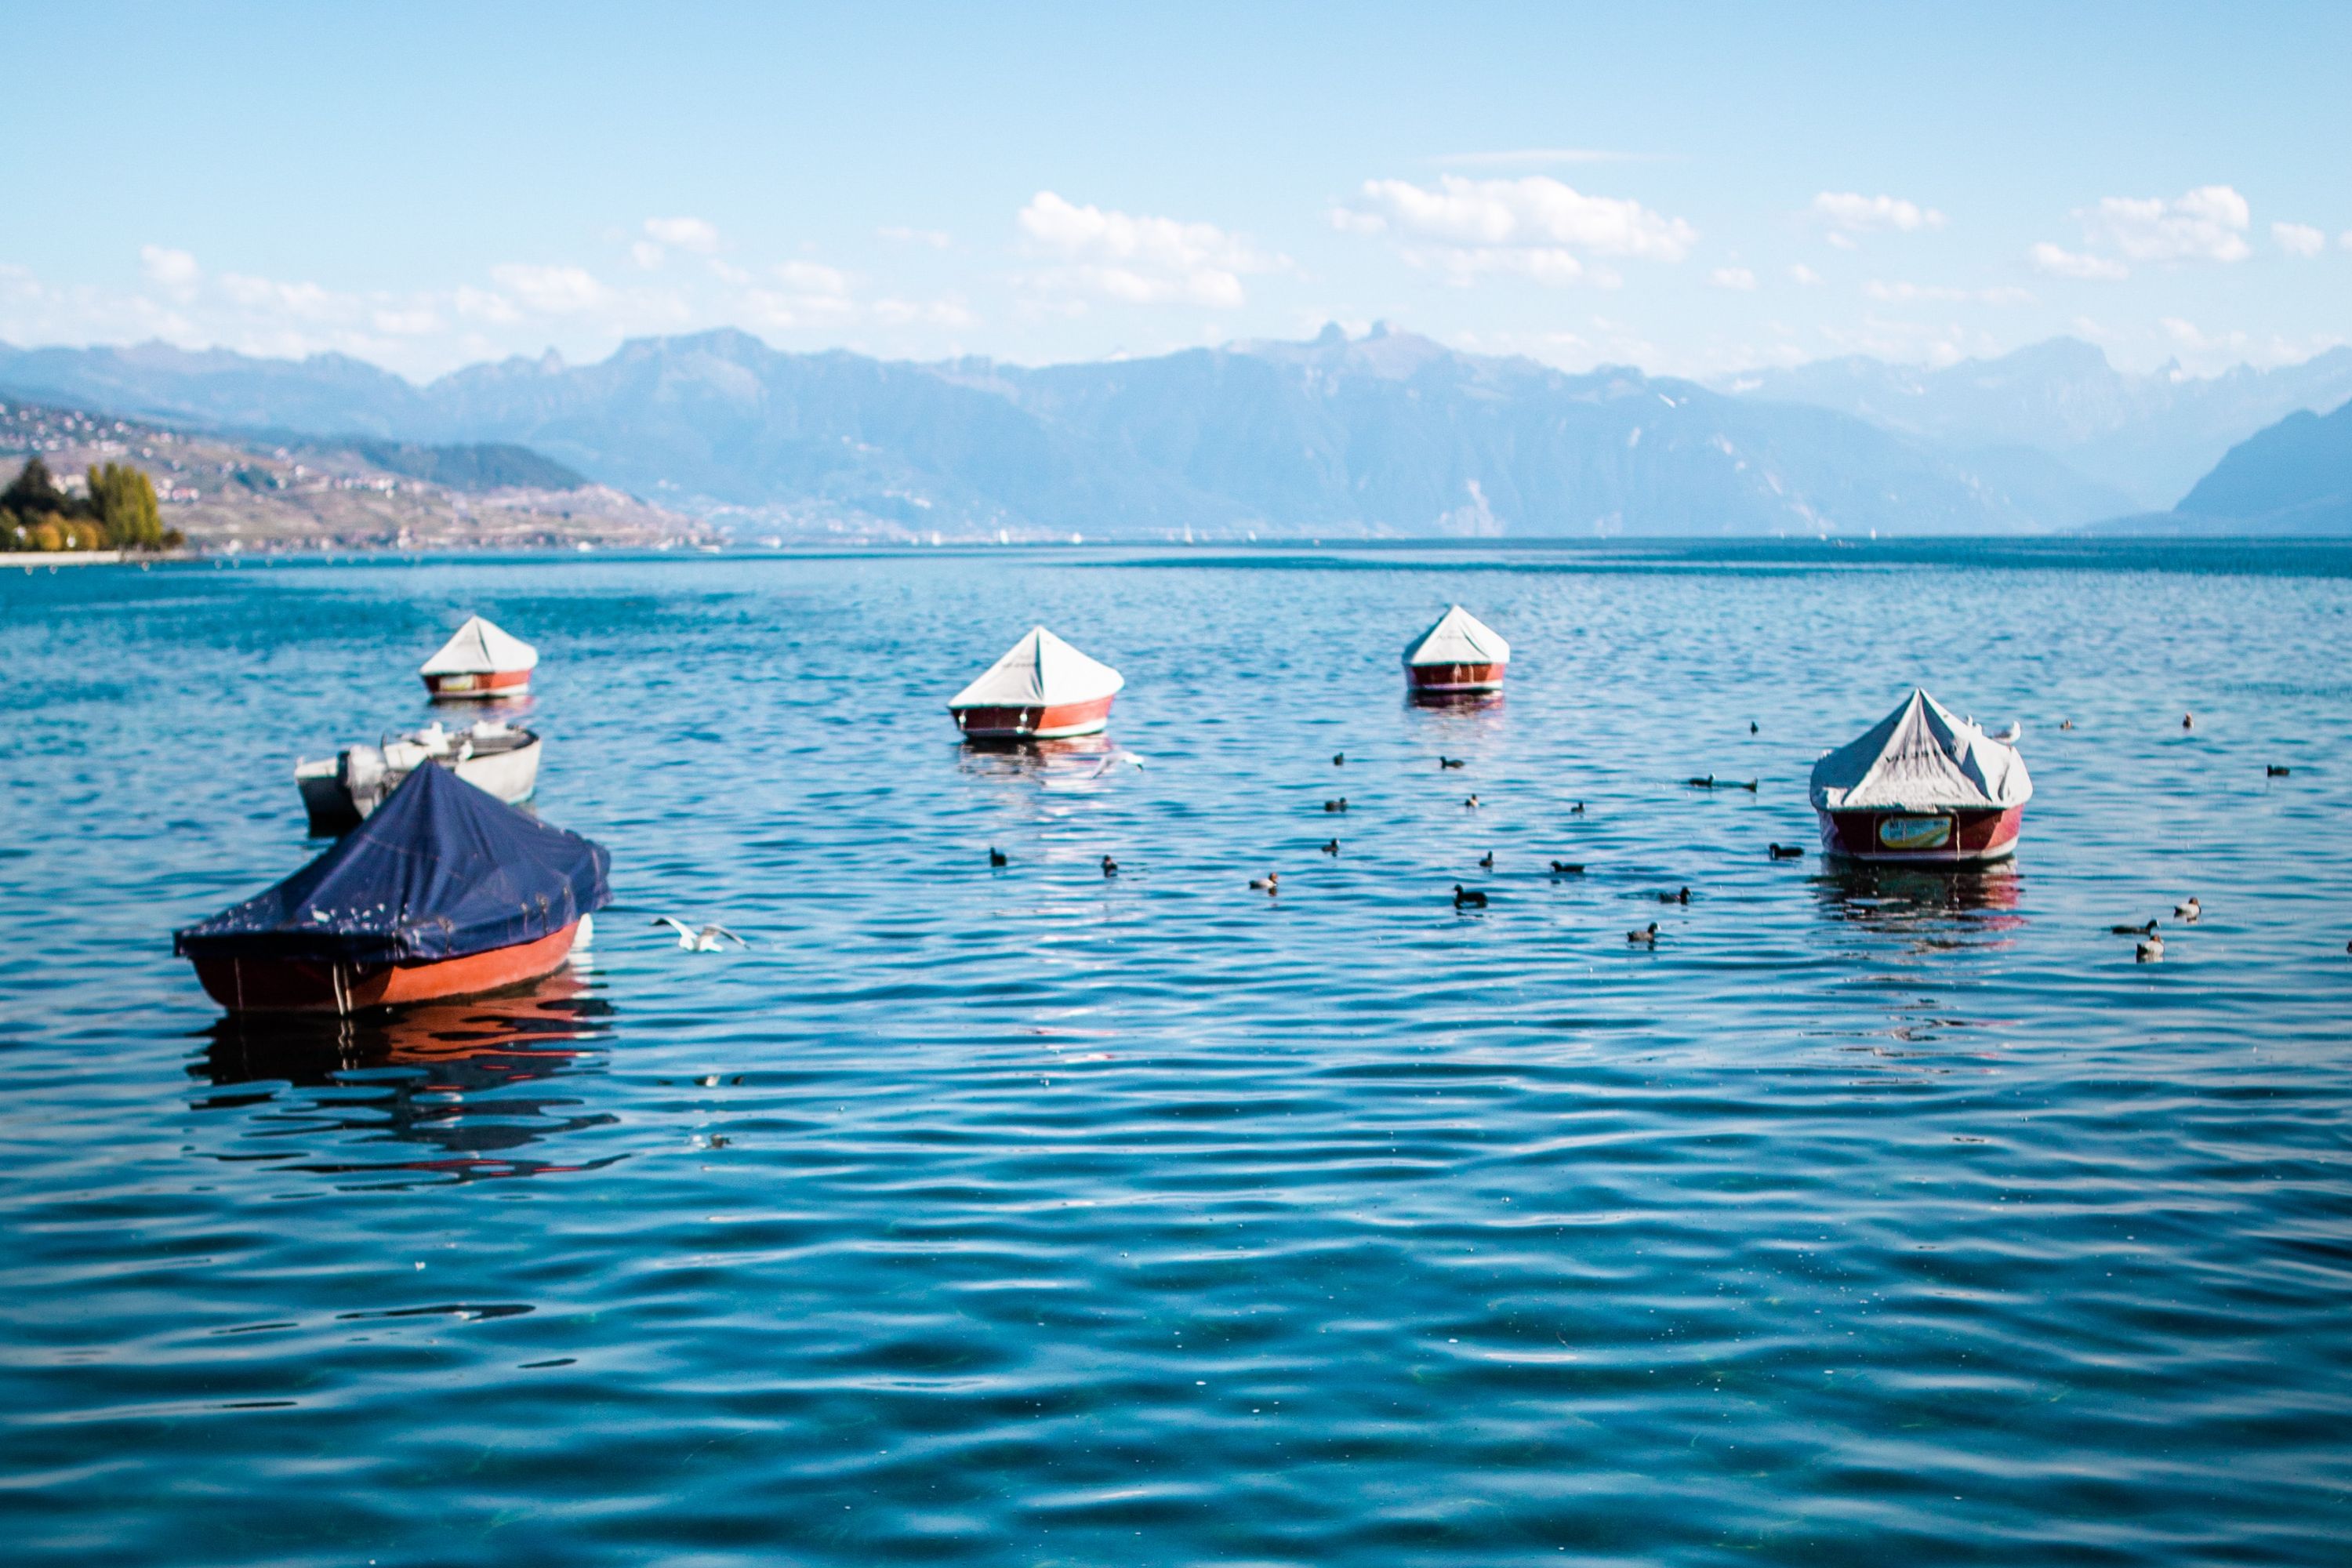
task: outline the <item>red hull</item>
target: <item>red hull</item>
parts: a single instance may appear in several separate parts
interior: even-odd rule
[[[2001,860],[2014,854],[2021,829],[2022,805],[2002,809],[1911,812],[1874,809],[1832,811],[1817,809],[1823,849],[1828,855],[1870,863],[1961,866]]]
[[[1500,689],[1507,666],[1501,663],[1457,663],[1407,666],[1409,679],[1417,693],[1446,694],[1492,691]]]
[[[1083,702],[1023,707],[971,707],[950,710],[963,734],[969,738],[996,740],[1055,739],[1093,734],[1106,728],[1114,699],[1113,695]]]
[[[576,921],[543,938],[485,952],[449,959],[361,965],[281,959],[200,958],[192,961],[204,989],[230,1012],[328,1012],[346,1014],[369,1008],[478,995],[539,979],[562,967],[569,957],[578,926]]]
[[[528,692],[531,671],[526,669],[472,674],[425,675],[423,679],[430,694],[436,699],[453,700],[476,700],[520,696]]]

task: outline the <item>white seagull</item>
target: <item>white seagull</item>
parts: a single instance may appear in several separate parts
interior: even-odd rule
[[[712,923],[692,928],[673,917],[665,915],[654,919],[651,923],[656,926],[668,926],[678,933],[677,946],[682,950],[699,952],[719,952],[722,941],[732,941],[741,947],[748,947],[748,941],[719,924]]]
[[[1120,750],[1107,756],[1088,777],[1098,778],[1114,770],[1120,763],[1127,763],[1139,769],[1144,768],[1146,759],[1129,751]]]

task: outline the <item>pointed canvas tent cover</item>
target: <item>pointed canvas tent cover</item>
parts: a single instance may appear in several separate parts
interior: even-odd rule
[[[1460,605],[1455,604],[1425,633],[1408,647],[1403,660],[1408,667],[1473,664],[1506,665],[1510,658],[1508,642]]]
[[[1019,708],[1067,705],[1108,698],[1123,689],[1124,680],[1118,671],[1081,653],[1041,625],[1033,628],[987,670],[950,700],[950,710],[971,708]]]
[[[535,648],[502,630],[482,616],[471,616],[450,639],[419,668],[421,676],[477,675],[534,669],[539,658]]]
[[[2013,745],[1988,736],[1974,722],[1956,717],[1921,689],[1915,689],[1895,710],[1859,738],[1821,758],[1812,771],[1811,795],[1816,807],[1828,810],[1873,808],[1904,810],[2006,808],[2023,805],[2032,795],[2032,784],[2023,760]]]
[[[610,902],[607,852],[589,840],[542,823],[436,765],[417,767],[367,821],[308,865],[257,896],[174,934],[174,952],[189,958],[228,957],[381,963],[460,957],[542,939]]]

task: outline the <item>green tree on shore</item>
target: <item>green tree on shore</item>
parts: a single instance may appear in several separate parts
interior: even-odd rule
[[[42,458],[35,455],[0,494],[0,552],[167,548],[182,542],[179,531],[163,527],[156,493],[146,473],[132,467],[112,463],[89,468],[88,495],[70,495],[58,487]]]
[[[89,495],[99,512],[99,520],[110,541],[118,548],[156,549],[163,545],[163,534],[158,501],[151,480],[142,469],[110,462],[101,469],[93,464],[88,473]]]

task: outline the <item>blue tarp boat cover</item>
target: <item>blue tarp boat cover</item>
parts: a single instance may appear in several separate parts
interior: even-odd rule
[[[174,934],[174,950],[184,957],[278,958],[370,963],[460,957],[549,936],[610,901],[607,851],[585,838],[542,823],[436,765],[415,768],[373,815],[311,863],[256,897]]]

